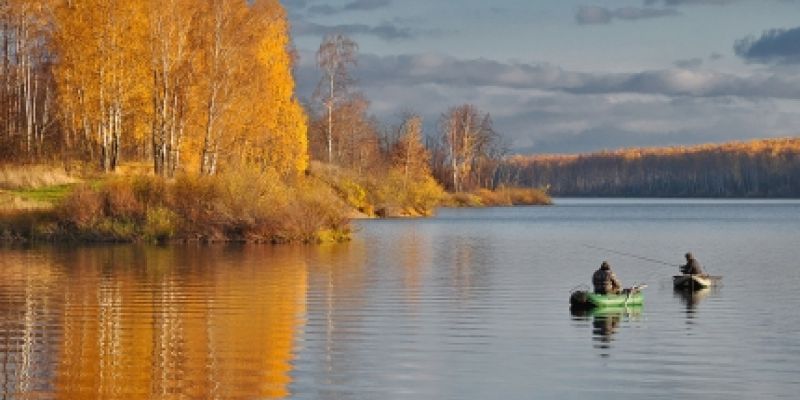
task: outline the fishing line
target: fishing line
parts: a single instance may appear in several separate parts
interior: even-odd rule
[[[649,262],[668,266],[673,267],[677,267],[681,265],[679,265],[662,261],[630,253],[600,247],[586,244],[583,244],[583,246],[590,248],[609,252]]]

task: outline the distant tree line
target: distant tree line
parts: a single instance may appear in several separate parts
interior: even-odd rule
[[[517,156],[507,159],[498,170],[498,180],[514,185],[549,188],[549,193],[558,196],[625,196],[660,197],[800,197],[800,138],[759,140],[743,143],[735,143],[689,147],[634,149],[578,155],[556,156]]]

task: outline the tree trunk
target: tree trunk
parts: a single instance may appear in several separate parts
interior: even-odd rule
[[[334,92],[334,78],[332,74],[330,77],[330,95],[327,106],[328,112],[328,129],[327,133],[328,155],[328,162],[331,163],[333,162],[333,134],[332,130],[333,126],[333,120]]]

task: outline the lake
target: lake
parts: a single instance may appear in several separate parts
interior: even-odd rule
[[[351,243],[315,246],[48,246],[0,248],[0,389],[4,398],[379,399],[491,399],[568,398],[617,399],[764,399],[797,398],[800,380],[800,201],[557,199],[554,207],[443,209],[432,219],[355,221],[357,232]],[[624,285],[646,283],[644,306],[607,312],[570,313],[568,300],[571,289],[589,285],[592,272],[607,259]],[[691,250],[710,274],[725,276],[720,287],[691,296],[672,290],[671,279],[686,252]]]

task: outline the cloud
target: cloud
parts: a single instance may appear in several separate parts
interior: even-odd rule
[[[613,19],[618,19],[631,21],[636,20],[643,19],[664,17],[681,15],[679,12],[673,9],[664,9],[644,8],[628,7],[612,9],[596,6],[588,6],[584,5],[579,7],[575,15],[575,19],[577,23],[582,25],[595,24],[606,24],[611,23]]]
[[[387,7],[392,4],[392,0],[354,0],[342,6],[337,7],[326,4],[322,4],[314,5],[308,8],[308,15],[333,15],[346,12],[352,12],[371,11]]]
[[[800,124],[800,103],[792,99],[800,99],[800,77],[791,73],[741,76],[709,71],[672,68],[628,73],[576,72],[548,64],[505,63],[486,59],[462,59],[434,54],[387,56],[362,54],[353,73],[357,80],[355,89],[363,91],[372,102],[371,111],[384,120],[394,118],[399,112],[410,108],[424,117],[427,135],[435,134],[437,120],[447,107],[470,102],[491,114],[497,130],[511,141],[512,151],[520,153],[533,152],[538,153],[591,151],[628,146],[657,146],[741,140],[761,137],[797,135]],[[297,70],[298,91],[306,97],[310,96],[319,79],[312,52],[304,52]]]
[[[694,57],[696,58],[684,59],[678,60],[673,63],[677,67],[685,69],[694,69],[699,67],[703,64],[703,60],[700,58]]]
[[[345,34],[351,36],[373,36],[387,41],[404,40],[410,39],[427,34],[431,34],[431,32],[423,32],[415,31],[409,28],[386,22],[374,26],[363,24],[352,24],[324,25],[300,19],[296,21],[293,27],[293,34],[296,36],[324,36],[328,34]]]
[[[768,30],[762,33],[761,37],[757,38],[753,36],[738,40],[734,43],[734,50],[737,55],[747,61],[761,63],[772,63],[795,64],[800,63],[800,27],[789,29],[774,29]]]
[[[369,11],[382,8],[387,7],[391,5],[391,0],[356,0],[346,4],[343,8],[343,10],[350,11]]]
[[[422,54],[387,56],[379,56],[372,54],[361,54],[356,76],[363,84],[379,86],[389,84],[408,86],[431,84],[465,88],[476,87],[489,87],[551,91],[579,94],[599,94],[632,93],[669,96],[712,97],[734,96],[748,98],[767,98],[800,99],[800,74],[786,71],[748,75],[737,75],[707,70],[673,68],[626,73],[582,72],[571,71],[549,64],[506,63],[485,59],[461,59],[435,54]]]
[[[287,9],[294,10],[300,10],[305,9],[308,4],[308,0],[283,0],[282,3]]]

